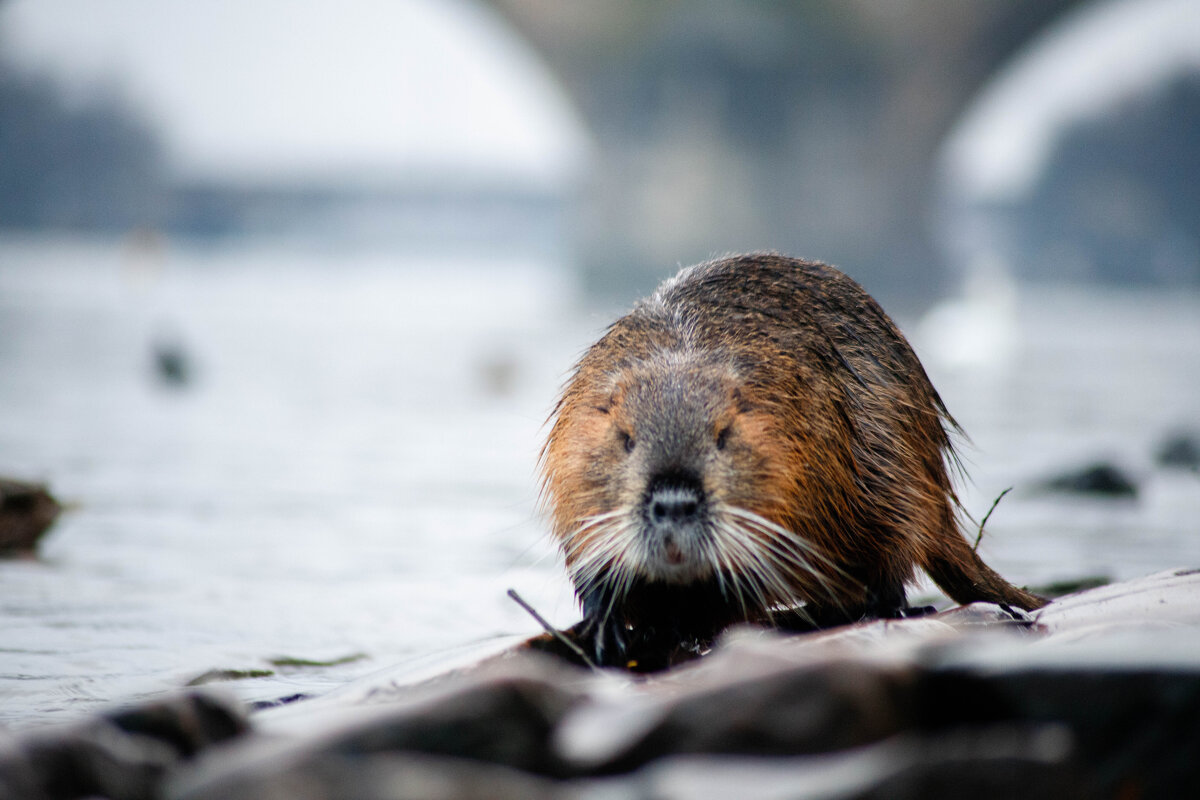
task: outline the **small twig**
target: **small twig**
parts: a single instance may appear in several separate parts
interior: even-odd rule
[[[984,527],[994,510],[1005,495],[1012,491],[1013,487],[1010,486],[1001,492],[994,501],[988,512],[985,515],[980,523],[977,536],[973,546],[973,551],[977,551],[982,539]]]
[[[508,596],[512,599],[536,620],[544,629],[549,634],[566,646],[573,652],[590,668],[597,669],[596,665],[578,645],[571,641],[545,619],[512,588],[507,591]]]

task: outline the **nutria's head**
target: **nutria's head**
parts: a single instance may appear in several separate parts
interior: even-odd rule
[[[586,361],[563,396],[543,456],[545,499],[579,595],[620,598],[641,585],[684,586],[708,583],[717,586],[742,619],[758,615],[776,604],[797,598],[797,577],[813,572],[807,544],[788,529],[787,509],[796,490],[794,437],[779,427],[779,413],[729,361],[675,350],[659,350],[609,371],[591,370]]]

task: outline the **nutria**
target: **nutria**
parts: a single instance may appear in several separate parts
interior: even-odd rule
[[[1011,585],[983,563],[959,529],[950,471],[958,465],[949,434],[958,429],[905,338],[876,302],[855,282],[829,265],[760,254],[723,259],[684,269],[618,321],[583,355],[556,406],[542,456],[543,498],[585,614],[580,629],[602,663],[623,663],[628,638],[652,633],[703,641],[734,621],[772,622],[787,610],[818,626],[906,613],[905,587],[919,566],[956,602],[989,601],[1029,611],[1045,601]]]

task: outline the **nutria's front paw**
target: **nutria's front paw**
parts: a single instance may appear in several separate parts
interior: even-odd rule
[[[628,659],[628,643],[625,633],[624,624],[613,615],[590,615],[584,618],[579,628],[579,641],[592,660],[595,666],[625,666]]]
[[[904,619],[928,616],[937,612],[937,607],[930,605],[923,606],[906,606],[897,610],[896,617]]]

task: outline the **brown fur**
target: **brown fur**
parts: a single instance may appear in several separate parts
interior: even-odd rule
[[[619,632],[702,607],[716,627],[738,619],[767,620],[780,608],[799,606],[814,620],[853,620],[863,615],[899,613],[904,607],[904,587],[921,567],[957,602],[990,601],[1032,610],[1044,601],[1008,583],[980,560],[959,530],[948,464],[956,463],[948,431],[957,428],[897,326],[858,284],[829,266],[772,255],[754,255],[720,260],[684,270],[613,325],[584,355],[558,403],[542,457],[544,498],[588,617]],[[653,526],[649,509],[660,498],[698,500],[697,516]],[[701,584],[713,590],[673,605],[661,599]],[[766,521],[747,523],[740,509]]]

